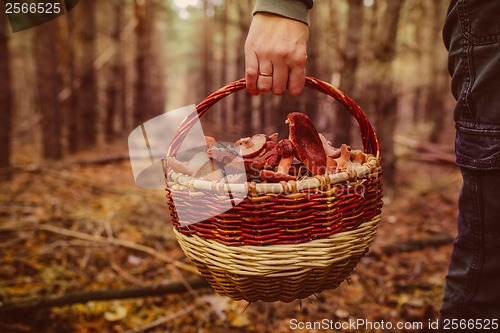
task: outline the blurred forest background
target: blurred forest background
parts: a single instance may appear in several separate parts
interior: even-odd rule
[[[179,269],[189,263],[174,264],[185,261],[173,238],[162,191],[144,191],[135,187],[127,158],[126,136],[138,125],[166,111],[199,102],[215,90],[244,76],[244,44],[252,16],[253,0],[82,0],[71,12],[46,24],[13,34],[3,10],[0,16],[0,233],[1,240],[0,305],[42,296],[103,288],[119,288],[184,279]],[[332,83],[352,97],[366,111],[381,141],[386,191],[386,221],[392,232],[381,230],[382,240],[367,261],[372,267],[353,276],[358,302],[347,299],[352,292],[347,285],[327,295],[335,295],[335,301],[320,299],[330,317],[350,317],[403,318],[408,312],[415,321],[437,315],[454,226],[459,177],[453,162],[453,106],[441,29],[449,2],[444,0],[317,0],[311,16],[307,74]],[[216,138],[233,141],[249,134],[278,132],[285,137],[283,122],[289,111],[307,112],[320,130],[338,146],[343,143],[359,144],[358,132],[351,116],[326,97],[309,91],[298,97],[253,96],[243,91],[220,101],[202,122],[207,132]],[[107,304],[101,308],[95,304],[32,315],[29,320],[4,324],[10,330],[92,330],[89,325],[121,332],[161,318],[161,309],[186,309],[189,298],[170,295],[168,299]],[[262,304],[251,307],[243,316],[261,316],[262,321],[242,322],[243,304],[226,301],[224,309],[188,317],[182,311],[164,323],[192,328],[237,327],[251,331],[262,331],[263,314],[284,311],[274,324],[279,326],[293,311],[322,313],[315,304],[301,309],[297,304],[277,310],[275,305]],[[421,236],[424,243],[395,255],[399,242]],[[431,246],[443,249],[433,265],[421,261]],[[421,286],[413,289],[404,284],[411,278]],[[212,310],[222,300],[209,298]],[[229,311],[239,320],[233,324]],[[58,324],[45,319],[58,317]],[[369,288],[379,291],[367,296]],[[413,217],[406,216],[408,211],[416,211]],[[140,313],[131,320],[130,313]]]

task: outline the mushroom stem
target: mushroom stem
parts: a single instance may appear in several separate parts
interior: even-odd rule
[[[180,173],[191,176],[195,173],[195,170],[189,168],[186,164],[179,161],[175,158],[174,157],[171,157],[167,158],[167,165],[171,167],[174,172]]]
[[[284,181],[288,181],[297,179],[295,177],[288,174],[285,174],[272,171],[273,170],[267,170],[265,169],[260,171],[260,176],[262,180],[274,183]]]
[[[292,164],[294,156],[289,156],[287,157],[282,157],[278,165],[276,172],[269,170],[261,170],[260,175],[261,179],[266,181],[273,182],[287,181],[296,179],[296,177],[288,174],[288,172]]]
[[[282,157],[278,165],[276,173],[288,174],[288,172],[292,164],[294,156],[289,156],[287,157]]]

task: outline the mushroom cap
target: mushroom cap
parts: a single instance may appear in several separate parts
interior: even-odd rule
[[[279,141],[276,147],[279,155],[283,157],[289,157],[293,155],[294,155],[294,147],[292,143],[289,139],[284,139]]]
[[[268,136],[267,135],[267,140],[270,141],[275,142],[277,143],[278,141],[279,133],[277,132],[272,134]]]
[[[340,149],[341,151],[341,155],[340,157],[335,159],[337,162],[337,171],[342,171],[348,169],[351,165],[352,163],[350,159],[351,155],[350,147],[346,144],[342,144]]]
[[[359,164],[363,164],[365,159],[365,154],[360,150],[354,150],[352,151],[351,152],[351,159],[353,163]]]
[[[216,143],[216,141],[214,137],[208,136],[204,136],[207,146],[208,149],[211,149]]]
[[[267,140],[267,136],[264,134],[257,134],[251,137],[242,138],[235,142],[236,149],[239,149],[239,153],[244,157],[251,157],[257,155],[263,148]]]
[[[289,137],[300,160],[302,161],[309,171],[316,175],[323,174],[326,172],[326,168],[327,160],[325,151],[321,140],[317,131],[309,118],[305,114],[294,112],[287,115],[287,121],[289,125]]]
[[[321,140],[327,157],[336,158],[340,157],[341,153],[340,149],[332,146],[330,141],[328,141],[320,132],[319,136]]]

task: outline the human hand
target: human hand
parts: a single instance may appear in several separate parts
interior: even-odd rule
[[[253,18],[245,44],[246,88],[252,95],[265,94],[271,92],[276,95],[282,95],[286,89],[292,95],[297,95],[301,93],[304,87],[305,81],[306,46],[309,35],[309,28],[305,23],[269,13],[256,13]]]

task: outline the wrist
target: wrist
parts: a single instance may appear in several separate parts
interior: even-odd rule
[[[267,13],[277,15],[302,22],[309,25],[309,16],[308,12],[312,5],[312,0],[257,0],[257,2],[253,12],[254,15],[258,13]]]

